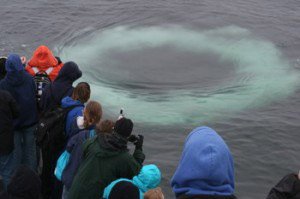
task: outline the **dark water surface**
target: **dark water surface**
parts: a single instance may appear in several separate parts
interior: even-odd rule
[[[258,38],[271,42],[282,54],[282,59],[288,60],[295,73],[299,73],[300,63],[300,0],[273,1],[261,0],[226,0],[222,1],[212,0],[197,1],[187,0],[183,1],[169,0],[160,1],[156,0],[126,0],[122,1],[116,0],[103,1],[93,0],[67,0],[63,1],[53,0],[1,0],[0,16],[2,20],[0,24],[0,52],[4,55],[10,52],[15,52],[29,56],[38,45],[45,44],[58,50],[63,50],[65,46],[74,45],[78,40],[90,36],[93,32],[105,30],[120,26],[143,27],[174,25],[200,30],[207,30],[234,25],[248,30]],[[136,124],[135,132],[145,135],[145,152],[147,156],[146,163],[155,163],[161,168],[163,175],[163,181],[162,186],[167,198],[173,198],[169,183],[179,160],[185,137],[190,131],[198,125],[206,125],[210,126],[220,133],[229,145],[235,159],[236,179],[236,195],[243,199],[255,199],[265,198],[270,188],[285,174],[291,172],[297,172],[300,168],[300,141],[299,134],[300,122],[300,92],[297,87],[292,94],[273,100],[261,107],[248,107],[222,119],[205,121],[198,124],[192,123],[173,123],[169,125],[150,125],[146,122]],[[234,62],[221,62],[219,56],[205,52],[199,55],[192,52],[183,53],[169,46],[162,46],[154,50],[150,48],[123,53],[122,51],[107,52],[107,56],[116,62],[105,62],[112,70],[90,71],[86,78],[95,80],[92,73],[104,73],[106,77],[105,81],[110,82],[113,87],[127,89],[136,94],[140,92],[148,96],[159,95],[169,89],[183,90],[187,87],[195,87],[199,84],[208,88],[216,83],[225,82],[234,75]],[[134,80],[129,76],[121,76],[129,71],[135,71]],[[143,65],[142,70],[137,70],[136,65]],[[203,65],[202,69],[195,68],[199,64]],[[204,113],[199,110],[199,114],[210,114]],[[179,67],[185,63],[185,68]],[[96,94],[102,92],[93,90]],[[282,79],[278,78],[279,85]],[[147,106],[143,111],[147,112]]]

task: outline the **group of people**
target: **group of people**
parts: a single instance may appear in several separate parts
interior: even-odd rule
[[[86,82],[80,82],[73,88],[73,83],[81,77],[82,73],[77,64],[71,61],[63,63],[59,57],[55,57],[47,46],[39,46],[29,60],[16,54],[11,54],[7,57],[0,58],[0,199],[10,198],[35,199],[131,199],[163,199],[164,195],[160,187],[162,175],[159,169],[155,164],[143,165],[145,158],[143,150],[144,136],[132,134],[134,124],[132,120],[121,115],[116,121],[102,118],[103,112],[101,104],[96,101],[90,100],[91,92],[90,85]],[[212,129],[208,127],[198,127],[189,134],[186,140],[181,159],[171,181],[171,185],[176,198],[181,199],[193,198],[198,199],[232,199],[237,198],[234,194],[235,187],[233,158],[228,147],[222,137]],[[297,174],[289,174],[282,179],[270,192],[267,199],[293,199],[300,198],[300,181]],[[128,143],[133,143],[135,147],[132,155],[128,149]]]

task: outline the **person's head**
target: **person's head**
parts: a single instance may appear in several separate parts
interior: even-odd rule
[[[144,193],[151,189],[153,189],[157,187],[160,184],[161,180],[161,173],[159,169],[156,165],[152,164],[148,165],[143,166],[138,175],[133,177],[133,183]]]
[[[16,54],[10,54],[7,59],[5,63],[5,69],[8,73],[10,72],[23,71],[24,69],[23,64],[22,64],[20,56]]]
[[[39,176],[33,171],[27,167],[25,166],[20,166],[16,171],[12,177],[10,182],[7,187],[7,192],[12,196],[25,199],[39,199],[40,197],[41,183]]]
[[[80,101],[81,103],[85,103],[89,100],[91,91],[90,89],[90,85],[86,82],[82,82],[78,83],[76,87],[74,89],[72,95],[72,99]]]
[[[54,66],[58,65],[58,61],[57,60],[54,56],[52,52],[47,46],[41,45],[35,50],[31,59],[29,60],[28,65],[32,66],[33,67],[37,67],[45,70],[50,67],[54,67]]]
[[[111,120],[102,120],[104,121],[99,121],[101,122],[97,123],[96,128],[96,132],[99,133],[112,133],[113,131],[114,126],[114,122]]]
[[[124,138],[128,138],[131,134],[133,129],[133,122],[131,120],[124,117],[120,118],[122,119],[117,120],[114,126],[114,132],[115,132],[120,135],[124,137]]]
[[[144,194],[144,199],[164,199],[164,196],[162,191],[160,187],[156,187],[158,188],[152,189],[148,191]]]
[[[6,74],[5,64],[7,59],[6,57],[0,57],[0,80],[4,78]]]
[[[70,83],[72,83],[78,79],[82,76],[82,73],[78,66],[75,62],[69,61],[71,62],[66,62],[63,66],[59,72],[58,76],[57,77],[54,81],[55,82],[62,81],[66,81]]]
[[[213,129],[203,126],[205,127],[199,127],[193,130],[188,136],[185,143],[181,159],[174,175],[171,181],[171,185],[177,197],[181,195],[213,195],[228,196],[234,194],[234,165],[232,156],[228,147],[224,141]]]
[[[89,101],[85,107],[84,110],[83,114],[84,118],[84,127],[86,128],[90,126],[95,125],[101,120],[102,114],[102,109],[101,104],[95,101]]]
[[[137,187],[133,184],[131,182],[125,181],[120,181],[113,187],[109,195],[108,199],[140,199],[140,193],[138,187]]]

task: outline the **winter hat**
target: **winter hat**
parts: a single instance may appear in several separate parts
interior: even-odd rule
[[[20,56],[16,54],[10,54],[7,59],[5,64],[5,68],[7,72],[21,71],[24,70],[23,64],[22,64]]]
[[[117,120],[114,127],[114,131],[120,135],[122,135],[124,137],[129,137],[131,135],[133,128],[133,122],[131,120],[124,117],[120,118],[122,119]]]
[[[109,196],[108,199],[140,199],[140,195],[138,187],[137,187],[133,184],[131,182],[125,181],[120,181],[115,185],[111,191]]]
[[[41,187],[41,182],[39,176],[33,171],[27,167],[25,166],[20,166],[11,179],[10,183],[8,184],[7,191],[9,195],[20,198],[25,199],[39,199]]]
[[[138,175],[133,177],[133,183],[144,193],[148,191],[149,189],[153,189],[157,187],[160,184],[161,180],[161,173],[159,169],[156,165],[152,164],[148,165],[143,166],[139,174]]]

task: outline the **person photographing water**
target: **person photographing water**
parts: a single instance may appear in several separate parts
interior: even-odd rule
[[[102,195],[105,188],[111,182],[120,178],[126,178],[130,179],[139,173],[145,158],[142,147],[143,145],[143,135],[136,136],[135,140],[132,140],[135,145],[135,149],[132,156],[128,151],[127,145],[133,129],[133,123],[129,118],[122,117],[114,124],[114,132],[111,134],[101,133],[96,137],[85,142],[83,146],[83,161],[80,166],[72,184],[68,197],[73,199],[98,198]]]

